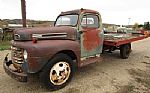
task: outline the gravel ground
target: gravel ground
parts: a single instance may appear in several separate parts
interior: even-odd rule
[[[120,59],[119,56],[119,51],[113,52],[112,54],[108,53],[102,54],[103,60],[101,63],[97,63],[89,65],[78,70],[77,70],[73,79],[66,87],[57,91],[54,91],[54,93],[150,93],[150,38],[147,38],[147,39],[133,43],[132,44],[132,50],[133,50],[129,58],[127,59]],[[3,69],[2,64],[5,55],[11,51],[8,50],[6,51],[0,51],[0,93],[17,93],[30,92],[34,93],[45,92],[49,92],[43,85],[42,87],[39,81],[38,78],[35,77],[30,80],[26,83],[20,83],[6,75]]]

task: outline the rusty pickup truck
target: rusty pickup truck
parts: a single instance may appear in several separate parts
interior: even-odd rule
[[[143,35],[121,34],[104,34],[102,27],[102,21],[100,13],[96,11],[87,9],[79,9],[75,10],[63,12],[58,16],[54,24],[54,27],[27,28],[24,28],[14,31],[14,38],[11,43],[12,44],[11,49],[11,59],[10,61],[6,55],[3,65],[5,72],[13,78],[21,82],[27,82],[29,73],[30,74],[38,73],[40,79],[49,89],[56,90],[62,88],[67,85],[72,78],[76,68],[82,67],[92,63],[101,61],[101,55],[105,50],[112,51],[119,49],[121,58],[125,59],[128,58],[131,51],[131,42],[139,40],[146,38],[147,37]]]

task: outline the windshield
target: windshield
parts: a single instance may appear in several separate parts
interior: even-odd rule
[[[63,15],[61,16],[60,16],[57,18],[55,26],[76,26],[78,19],[78,15]]]

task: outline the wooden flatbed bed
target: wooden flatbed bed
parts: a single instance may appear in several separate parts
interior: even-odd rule
[[[118,46],[129,43],[140,40],[147,38],[147,36],[139,34],[134,34],[136,35],[132,34],[130,35],[124,34],[105,34],[104,37],[104,45],[114,46]]]
[[[104,42],[103,47],[104,45],[103,50],[104,51],[108,50],[110,52],[115,51],[113,50],[119,49],[120,51],[120,57],[124,59],[128,58],[130,53],[131,53],[131,42],[132,42],[144,39],[148,37],[149,36],[138,34],[122,34],[114,33],[110,33],[108,34],[104,34]]]

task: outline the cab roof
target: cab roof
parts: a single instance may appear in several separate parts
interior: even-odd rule
[[[82,9],[70,10],[72,11],[61,12],[60,16],[61,15],[71,14],[75,14],[88,13],[93,13],[98,14],[100,13],[94,10],[86,9],[80,8]]]

